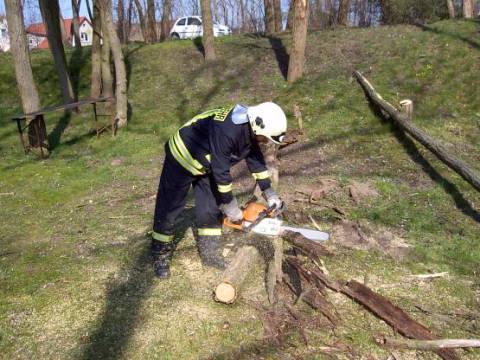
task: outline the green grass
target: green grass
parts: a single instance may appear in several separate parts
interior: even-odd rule
[[[345,192],[334,196],[336,204],[346,210],[348,219],[396,233],[413,246],[410,255],[398,262],[376,251],[341,250],[325,264],[332,274],[345,279],[362,279],[368,273],[371,286],[411,312],[440,336],[474,337],[478,332],[478,265],[480,260],[479,221],[479,194],[420,146],[397,132],[390,124],[373,115],[359,86],[351,79],[352,69],[362,70],[383,97],[394,104],[407,97],[415,103],[414,123],[435,137],[447,142],[450,149],[479,171],[480,151],[480,79],[478,22],[446,21],[432,24],[428,31],[408,26],[382,27],[375,29],[343,29],[309,34],[305,78],[291,86],[285,83],[276,58],[283,59],[292,39],[286,35],[276,40],[237,35],[215,41],[219,61],[207,66],[193,43],[187,40],[146,46],[135,44],[125,49],[129,73],[129,99],[132,111],[129,125],[114,140],[105,134],[98,139],[92,134],[93,122],[89,108],[68,118],[57,112],[46,117],[50,141],[54,146],[49,159],[39,160],[33,154],[23,155],[11,116],[21,110],[9,54],[0,54],[0,354],[6,358],[148,358],[175,359],[261,357],[276,359],[279,353],[293,353],[292,348],[277,349],[263,341],[260,321],[248,301],[265,301],[262,267],[252,274],[238,304],[226,308],[211,300],[211,290],[219,273],[201,267],[190,230],[186,232],[173,264],[173,278],[163,283],[153,278],[148,264],[148,237],[165,140],[182,124],[201,110],[232,103],[254,104],[266,100],[276,101],[286,110],[291,128],[297,127],[292,110],[296,103],[302,110],[307,139],[301,150],[286,150],[282,158],[280,193],[291,200],[296,186],[316,184],[321,176],[336,179]],[[390,333],[388,327],[345,299],[336,306],[345,320],[336,337],[328,332],[311,333],[312,345],[331,344],[337,339],[352,346],[362,355],[388,356],[371,341],[379,332]],[[32,52],[32,66],[43,106],[62,103],[55,72],[49,52]],[[345,189],[353,180],[373,183],[381,196],[358,204],[351,203]],[[72,73],[79,74],[77,87],[81,97],[89,96],[89,48],[70,65]],[[414,310],[418,304],[441,313],[456,312],[477,314],[477,321],[456,322],[447,325]],[[334,212],[290,202],[293,211],[313,213],[323,227],[330,230],[334,221]],[[403,280],[407,274],[448,271],[451,277],[423,285]],[[478,357],[478,351],[465,354],[466,359]],[[222,326],[227,319],[231,325],[226,331]],[[189,226],[191,210],[183,221]]]

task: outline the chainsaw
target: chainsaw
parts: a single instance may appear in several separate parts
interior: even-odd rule
[[[255,201],[250,201],[242,208],[243,212],[243,221],[239,224],[234,223],[225,218],[224,223],[226,227],[242,231],[247,233],[252,232],[263,235],[272,236],[280,235],[285,231],[291,231],[299,233],[306,238],[314,241],[323,242],[329,240],[329,234],[325,232],[299,227],[295,227],[284,225],[282,220],[279,219],[275,216],[280,213],[282,209],[276,209],[275,205],[268,208],[261,204]]]

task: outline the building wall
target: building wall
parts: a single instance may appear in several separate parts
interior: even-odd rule
[[[92,43],[93,32],[93,28],[92,27],[88,21],[83,21],[83,22],[80,26],[80,33],[81,45],[84,46],[90,46]],[[72,36],[72,46],[75,46],[75,38],[76,37]]]
[[[7,21],[4,17],[4,19],[0,19],[0,51],[6,52],[10,50],[10,42],[8,32],[8,28]]]

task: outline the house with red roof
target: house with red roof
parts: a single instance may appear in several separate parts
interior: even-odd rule
[[[49,47],[46,31],[46,26],[42,23],[33,23],[26,29],[29,48],[32,49],[48,49]],[[92,44],[93,28],[91,22],[85,17],[79,17],[79,28],[81,44],[83,46],[88,46]],[[75,38],[73,35],[73,19],[63,19],[62,23],[66,40],[70,43],[72,47],[75,46]]]

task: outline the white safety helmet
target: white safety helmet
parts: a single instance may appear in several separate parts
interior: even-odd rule
[[[266,102],[255,106],[248,107],[247,114],[252,130],[255,135],[261,135],[266,137],[276,144],[283,144],[283,140],[285,136],[287,128],[287,121],[286,116],[282,109],[276,104],[272,102]]]

